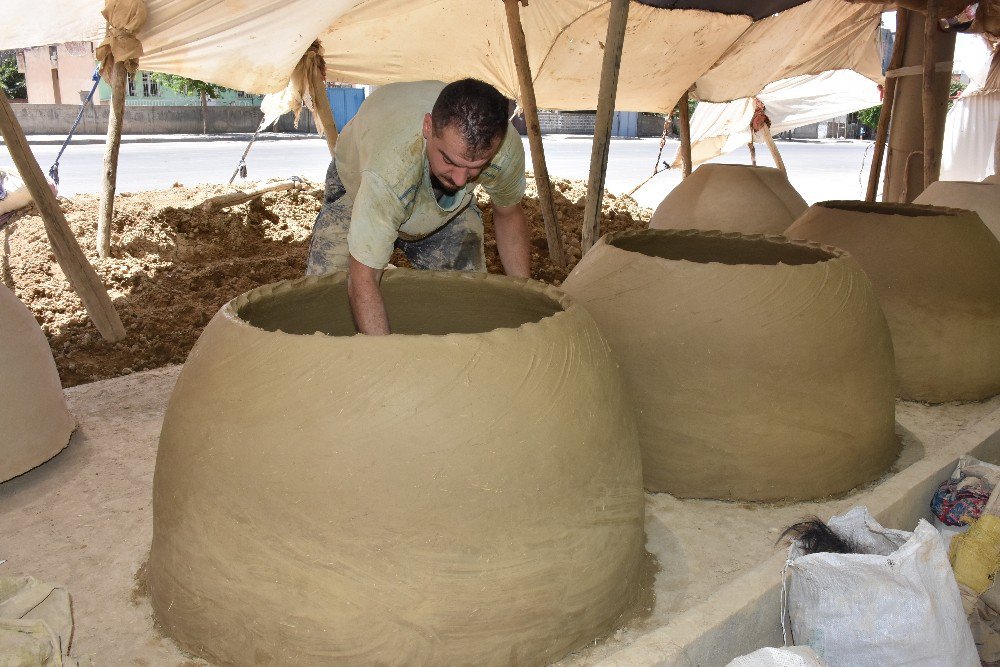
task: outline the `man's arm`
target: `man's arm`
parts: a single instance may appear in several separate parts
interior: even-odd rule
[[[530,277],[530,249],[528,225],[520,202],[511,206],[505,207],[493,206],[493,214],[494,232],[501,261],[507,275],[526,278]]]
[[[368,335],[387,335],[391,333],[388,318],[380,288],[380,281],[384,270],[374,269],[358,261],[351,255],[349,261],[348,292],[349,300],[355,325],[360,333]]]

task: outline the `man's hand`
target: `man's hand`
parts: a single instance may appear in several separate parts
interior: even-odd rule
[[[494,231],[498,250],[505,272],[509,276],[530,278],[530,250],[528,225],[521,204],[517,204],[507,207],[493,207],[493,213]]]
[[[387,335],[391,333],[388,319],[382,295],[379,286],[383,271],[374,269],[358,261],[351,255],[349,261],[348,294],[354,322],[359,333],[370,335]]]

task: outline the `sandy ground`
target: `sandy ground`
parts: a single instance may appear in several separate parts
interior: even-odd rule
[[[80,424],[68,447],[48,463],[0,486],[0,561],[0,575],[28,575],[67,586],[72,595],[76,625],[72,653],[91,656],[95,665],[203,665],[184,654],[154,629],[150,603],[136,584],[136,573],[147,557],[151,534],[151,485],[160,424],[179,369],[178,365],[66,389],[69,406]],[[774,554],[776,539],[783,528],[806,514],[828,515],[851,506],[851,497],[779,506],[676,499],[666,494],[648,494],[647,499],[648,548],[660,561],[655,585],[656,601],[651,616],[607,640],[567,658],[562,664],[590,664],[700,602],[719,587]],[[934,452],[958,433],[1000,408],[1000,396],[983,403],[931,406],[900,401],[896,414],[905,447],[897,468]]]
[[[116,199],[110,258],[96,256],[95,238],[98,198],[90,194],[59,200],[68,222],[105,285],[128,332],[127,338],[114,344],[103,341],[86,315],[79,297],[73,292],[50,249],[41,219],[33,210],[1,231],[0,278],[33,312],[47,335],[64,387],[183,362],[207,322],[225,302],[261,284],[299,277],[304,273],[311,229],[322,201],[322,184],[304,182],[301,190],[272,193],[226,210],[204,211],[200,206],[207,198],[235,191],[235,187],[206,185],[120,195]],[[532,178],[523,204],[531,229],[532,277],[558,285],[578,260],[586,183],[554,179],[556,207],[569,262],[567,270],[558,270],[549,259],[545,231]],[[607,194],[602,205],[602,232],[646,227],[650,212],[630,199]],[[486,230],[485,245],[489,271],[502,272],[492,232],[492,210],[484,194],[480,201]],[[407,262],[400,252],[391,260],[402,267]],[[239,187],[250,190],[256,184],[243,182]]]

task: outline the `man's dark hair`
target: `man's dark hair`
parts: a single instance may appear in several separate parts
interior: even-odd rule
[[[434,133],[438,134],[448,125],[454,126],[462,136],[469,150],[473,153],[479,153],[491,148],[494,142],[506,134],[508,119],[508,101],[498,90],[489,84],[476,79],[468,78],[450,83],[443,88],[436,101],[431,112]]]

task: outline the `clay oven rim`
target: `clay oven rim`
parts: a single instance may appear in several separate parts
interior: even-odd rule
[[[377,344],[392,340],[407,339],[462,340],[495,336],[509,337],[513,334],[525,334],[533,331],[545,332],[554,326],[560,326],[571,318],[583,317],[589,319],[585,310],[562,290],[538,281],[495,274],[401,269],[390,269],[384,274],[383,285],[406,280],[439,281],[475,281],[480,280],[521,290],[538,297],[551,312],[536,319],[528,319],[516,326],[500,326],[481,331],[437,333],[393,333],[388,336],[365,336],[354,333],[349,334],[329,333],[317,330],[299,333],[264,327],[247,320],[243,313],[246,307],[303,287],[325,282],[331,283],[331,287],[340,287],[346,283],[347,272],[337,272],[322,276],[310,276],[259,286],[234,298],[220,309],[218,316],[226,319],[230,324],[269,336],[345,341],[353,341],[359,344]],[[394,314],[390,311],[390,322]]]
[[[607,234],[601,239],[602,243],[618,251],[638,255],[644,259],[664,263],[677,262],[694,265],[717,266],[735,266],[781,267],[811,266],[848,258],[849,254],[842,249],[830,245],[803,239],[792,239],[782,235],[748,234],[715,230],[675,229],[651,229],[616,232]],[[675,237],[679,239],[699,238],[710,241],[721,240],[733,247],[733,242],[749,244],[769,245],[780,252],[784,248],[797,254],[796,261],[759,261],[755,262],[733,261],[706,261],[684,258],[665,257],[622,246],[618,242],[627,241],[637,237]]]
[[[780,173],[779,168],[760,165],[750,165],[735,163],[716,163],[707,163],[698,167],[700,169],[707,167],[718,168],[722,167],[727,168],[738,168],[742,170],[746,170],[764,172]]]
[[[897,216],[914,218],[931,217],[965,217],[970,212],[964,209],[920,204],[910,204],[886,202],[870,202],[855,200],[830,200],[816,203],[812,206],[826,209],[854,213],[867,213],[886,216]]]

